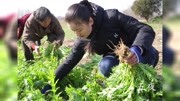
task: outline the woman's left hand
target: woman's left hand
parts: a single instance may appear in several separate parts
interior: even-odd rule
[[[138,60],[136,55],[133,51],[131,54],[131,55],[124,59],[125,62],[131,65],[134,65],[138,63]]]

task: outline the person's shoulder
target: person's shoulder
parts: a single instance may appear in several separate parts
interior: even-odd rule
[[[19,19],[25,19],[30,17],[32,13],[28,13],[24,15]]]
[[[35,22],[34,15],[32,13],[27,19],[28,22]]]
[[[105,10],[108,16],[123,15],[125,15],[125,14],[121,12],[117,9],[107,9]]]
[[[57,24],[59,25],[60,23],[59,19],[52,14],[51,18],[52,24],[58,25]]]
[[[53,21],[57,22],[58,20],[59,19],[52,14],[51,16],[52,20]]]
[[[103,19],[107,19],[111,20],[116,19],[116,18],[119,13],[120,12],[116,9],[106,9],[104,15],[105,18]]]
[[[118,9],[106,9],[105,12],[109,15],[114,15],[119,13]]]
[[[108,16],[111,17],[117,16],[117,15],[121,13],[121,12],[118,11],[118,9],[106,9],[105,11]]]
[[[29,17],[30,17],[31,13],[29,13],[22,16],[23,17],[18,18],[18,24],[23,26]]]
[[[25,23],[25,25],[30,26],[32,27],[37,26],[39,25],[35,19],[34,20],[34,15],[32,13],[27,19]]]

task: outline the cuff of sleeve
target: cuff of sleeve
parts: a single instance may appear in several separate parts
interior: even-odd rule
[[[137,51],[142,55],[144,51],[142,47],[138,46],[135,45],[135,46],[130,47],[133,48],[131,47],[136,48],[136,52]]]
[[[138,64],[139,63],[141,58],[141,54],[143,53],[141,48],[137,46],[134,46],[130,48],[130,51],[134,53],[135,53],[136,56],[138,60]]]

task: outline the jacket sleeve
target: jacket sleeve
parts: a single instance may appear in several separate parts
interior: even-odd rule
[[[62,64],[57,68],[56,72],[55,76],[56,74],[56,79],[55,77],[56,81],[58,78],[60,82],[73,68],[74,68],[82,58],[85,53],[84,47],[86,44],[86,42],[81,41],[77,40],[75,44],[73,49],[72,49],[71,53],[63,64]]]
[[[35,44],[35,40],[33,39],[36,39],[35,32],[35,31],[32,24],[31,20],[28,19],[26,23],[25,24],[23,34],[22,41],[24,41],[27,46],[31,49],[33,45],[34,47]]]
[[[54,28],[55,26],[54,30],[54,34],[55,32],[57,39],[56,37],[56,42],[57,40],[59,44],[60,43],[62,46],[62,42],[63,44],[65,34],[58,20],[55,18],[55,23]]]
[[[128,39],[132,41],[132,46],[138,46],[142,48],[144,50],[142,51],[147,50],[153,45],[152,44],[154,40],[155,36],[155,33],[151,26],[148,25],[140,22],[136,19],[132,17],[128,16],[117,11],[116,14],[119,14],[117,15],[118,21],[120,23],[118,23],[121,28],[126,32]]]

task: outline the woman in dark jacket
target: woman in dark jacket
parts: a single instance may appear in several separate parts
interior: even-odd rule
[[[101,7],[93,3],[89,2],[85,0],[78,3],[74,4],[69,7],[66,14],[65,19],[68,24],[78,37],[76,41],[73,49],[71,53],[68,57],[66,61],[57,68],[56,73],[56,80],[62,80],[78,63],[82,58],[86,51],[87,51],[92,54],[97,53],[95,54],[102,55],[102,58],[103,57],[99,64],[99,69],[102,74],[107,77],[109,76],[111,72],[111,68],[119,64],[119,61],[117,57],[113,52],[114,46],[112,45],[118,45],[118,44],[122,38],[123,43],[129,47],[133,54],[128,58],[124,60],[126,60],[126,62],[132,65],[139,63],[142,63],[151,65],[156,66],[156,65],[158,61],[158,53],[156,49],[152,46],[153,41],[155,37],[155,33],[151,27],[145,24],[140,22],[132,17],[125,15],[121,13],[116,9],[111,9],[105,10]],[[48,88],[47,86],[43,91]]]

